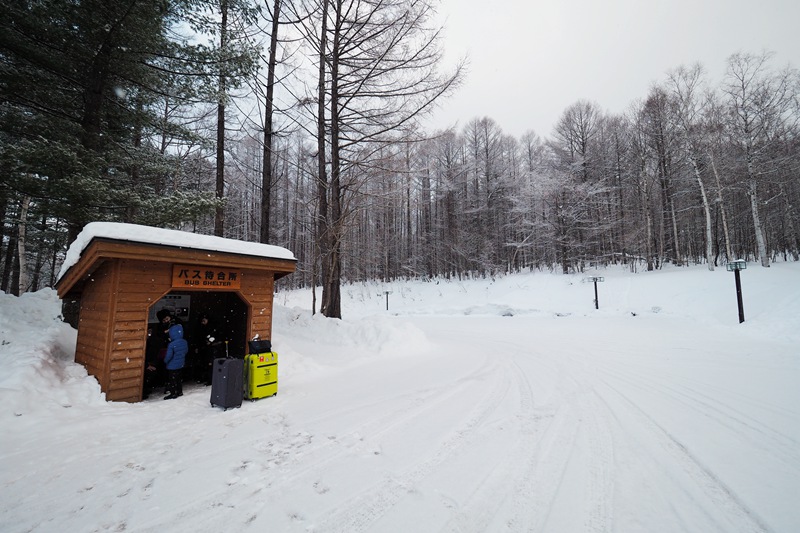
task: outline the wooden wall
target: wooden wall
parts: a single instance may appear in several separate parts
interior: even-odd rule
[[[107,356],[110,342],[109,333],[111,329],[113,311],[116,303],[114,299],[116,279],[116,266],[114,262],[106,262],[97,269],[86,283],[81,300],[80,318],[79,318],[75,360],[86,367],[89,374],[97,378],[103,391],[107,391],[109,382],[109,368]]]
[[[137,402],[141,400],[144,370],[144,362],[147,334],[147,321],[149,308],[170,290],[172,270],[169,263],[150,262],[122,259],[114,261],[118,264],[119,273],[117,287],[116,307],[113,311],[113,318],[109,356],[110,365],[107,395],[107,400]]]
[[[267,271],[248,271],[242,280],[241,295],[244,300],[249,306],[250,323],[248,330],[248,340],[253,338],[256,333],[261,339],[272,339],[272,316],[274,293],[274,273]]]

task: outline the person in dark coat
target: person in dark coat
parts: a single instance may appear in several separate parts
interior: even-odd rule
[[[169,335],[170,341],[165,355],[164,362],[167,370],[168,380],[168,395],[164,397],[165,400],[172,399],[182,396],[182,370],[185,364],[186,356],[188,352],[188,343],[183,337],[183,326],[179,324],[169,327]]]
[[[160,332],[163,336],[165,340],[168,339],[168,331],[171,326],[176,325],[183,325],[180,319],[178,319],[169,309],[163,308],[156,313],[159,324]]]
[[[198,375],[198,380],[210,386],[213,373],[213,363],[214,359],[225,356],[222,350],[223,340],[208,314],[203,313],[195,329],[193,346],[200,366],[200,372]]]
[[[143,393],[142,400],[147,399],[153,390],[158,386],[163,384],[163,362],[159,359],[161,348],[161,341],[154,333],[153,328],[148,328],[145,355],[145,365],[143,385]]]

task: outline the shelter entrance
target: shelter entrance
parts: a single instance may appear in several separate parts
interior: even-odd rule
[[[190,345],[182,376],[185,384],[201,383],[210,384],[210,358],[215,356],[243,358],[245,354],[249,307],[235,291],[173,291],[164,296],[148,309],[148,335],[144,367],[143,398],[165,385],[166,371],[163,365],[163,358],[169,338],[156,314],[163,309],[168,310],[184,328],[184,337]],[[207,320],[207,326],[200,325],[203,318]],[[209,341],[208,337],[210,333],[215,337]],[[216,343],[212,351],[211,342]]]
[[[249,320],[248,307],[236,292],[210,291],[172,291],[163,297],[150,308],[148,316],[148,324],[152,327],[158,327],[158,320],[155,314],[162,309],[167,309],[183,323],[185,337],[190,345],[190,349],[194,348],[193,344],[197,342],[198,325],[202,316],[207,316],[209,320],[215,327],[223,340],[228,340],[228,352],[231,357],[243,358],[246,353],[247,329]]]

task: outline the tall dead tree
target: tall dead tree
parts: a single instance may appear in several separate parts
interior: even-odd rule
[[[273,126],[275,74],[277,61],[278,31],[279,33],[282,0],[274,0],[270,14],[271,22],[270,44],[268,58],[263,133],[264,137],[263,144],[262,181],[261,186],[260,243],[269,243],[270,237],[270,213],[271,193],[274,181],[273,172]]]
[[[225,195],[225,107],[227,96],[227,82],[224,64],[220,63],[218,81],[217,122],[216,147],[216,169],[215,194],[217,199],[222,200]],[[225,51],[228,43],[228,0],[221,0],[220,7],[220,25],[219,29],[220,39],[220,50]],[[214,236],[224,236],[224,206],[221,202],[216,208],[214,222]]]
[[[318,232],[323,292],[320,311],[327,317],[341,318],[341,285],[342,244],[346,234],[353,198],[359,191],[383,145],[400,141],[416,119],[432,109],[434,102],[454,88],[461,76],[461,67],[446,76],[438,72],[441,56],[439,44],[440,29],[429,26],[433,13],[432,3],[426,0],[309,0],[316,15],[313,19],[322,32],[306,27],[303,34],[317,54],[319,65],[317,100],[319,205]]]

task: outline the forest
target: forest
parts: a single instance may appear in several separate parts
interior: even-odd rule
[[[510,136],[491,117],[464,118],[463,128],[431,131],[425,119],[468,75],[463,62],[447,68],[442,61],[442,28],[436,25],[434,0],[71,0],[3,0],[0,27],[0,290],[14,294],[53,286],[68,245],[89,221],[116,221],[164,227],[286,247],[299,259],[297,272],[280,282],[287,287],[321,287],[320,313],[341,318],[340,284],[362,280],[486,276],[525,270],[573,272],[610,264],[650,270],[666,265],[705,264],[710,270],[740,258],[768,267],[772,260],[800,260],[800,75],[794,67],[774,64],[770,53],[732,52],[723,79],[711,82],[700,64],[677,65],[620,115],[604,111],[601,103],[583,99],[564,109],[551,132]]]

